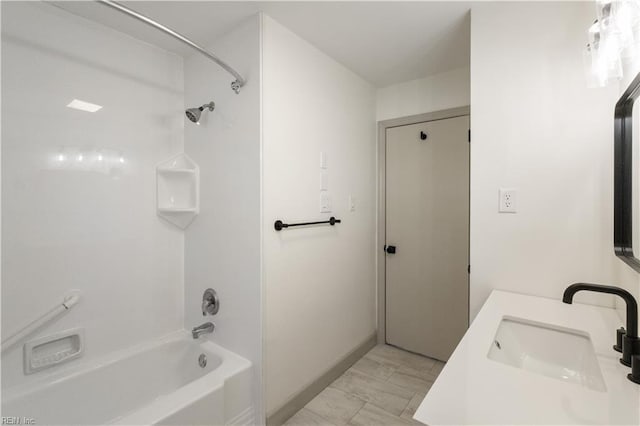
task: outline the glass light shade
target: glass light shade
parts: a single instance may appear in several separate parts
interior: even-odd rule
[[[583,54],[585,68],[591,62],[590,70],[585,70],[587,77],[587,83],[590,87],[606,85],[623,77],[623,65],[636,64],[640,59],[640,0],[596,0],[596,7],[597,20],[588,29],[588,47]]]

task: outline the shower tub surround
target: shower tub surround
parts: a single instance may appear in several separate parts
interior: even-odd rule
[[[262,421],[261,397],[260,194],[260,53],[258,16],[215,42],[210,49],[231,62],[249,78],[239,95],[229,89],[229,73],[198,54],[187,59],[121,32],[128,17],[107,26],[68,12],[69,3],[2,2],[2,205],[2,336],[7,336],[24,326],[70,290],[82,292],[82,301],[73,310],[38,329],[28,339],[37,339],[81,327],[85,337],[82,356],[31,375],[24,375],[22,342],[2,353],[2,415],[33,418],[36,424],[172,424],[254,424]],[[191,338],[163,340],[166,335],[202,324],[202,292],[211,285],[219,292],[223,307],[215,318],[216,332],[200,339],[217,343],[200,343]],[[160,196],[162,215],[186,220],[169,223],[158,215],[156,166],[186,150],[193,159],[161,171]],[[184,109],[213,99],[221,105],[195,125],[185,117]],[[114,12],[96,3],[73,2],[101,14]],[[73,109],[74,100],[102,107],[93,111]],[[203,194],[198,199],[197,180],[199,173],[195,164],[200,164]],[[209,359],[205,368],[198,366],[201,353]],[[190,224],[188,234],[171,223]],[[221,210],[238,226],[229,228]],[[229,231],[231,243],[221,247]]]
[[[249,361],[209,341],[193,340],[187,332],[179,331],[127,350],[118,352],[93,362],[71,366],[42,377],[41,383],[32,383],[3,390],[2,411],[3,416],[34,419],[35,424],[62,425],[116,424],[125,425],[139,424],[216,425],[253,424],[255,418],[251,397],[252,366]]]

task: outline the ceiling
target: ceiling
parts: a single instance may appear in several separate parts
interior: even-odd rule
[[[469,17],[470,2],[337,2],[319,1],[315,2],[175,1],[124,1],[123,4],[187,36],[197,43],[205,46],[261,10],[378,88],[442,72],[469,65],[470,40]],[[55,4],[67,10],[184,56],[195,54],[192,50],[168,36],[112,9],[94,2],[55,2]]]

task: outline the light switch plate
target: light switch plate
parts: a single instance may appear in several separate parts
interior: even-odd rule
[[[349,195],[348,200],[348,208],[350,212],[354,212],[356,209],[356,199],[353,195]]]
[[[327,163],[327,156],[325,152],[321,152],[320,155],[320,168],[322,169],[326,169],[328,168]]]
[[[320,213],[330,213],[331,211],[331,198],[329,194],[324,191],[320,193]]]
[[[517,213],[517,190],[513,188],[500,188],[499,193],[499,213]]]
[[[320,191],[324,191],[328,190],[328,183],[329,179],[327,170],[321,170],[320,173]]]

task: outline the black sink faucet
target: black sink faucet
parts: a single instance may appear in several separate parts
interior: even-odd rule
[[[631,366],[631,359],[633,355],[640,355],[640,340],[638,337],[638,312],[637,303],[634,297],[627,291],[618,287],[612,286],[582,283],[575,283],[565,289],[562,299],[564,303],[571,304],[573,300],[573,296],[579,291],[589,291],[612,294],[619,296],[625,300],[626,304],[626,323],[627,330],[622,342],[622,357],[619,362],[627,366]]]

